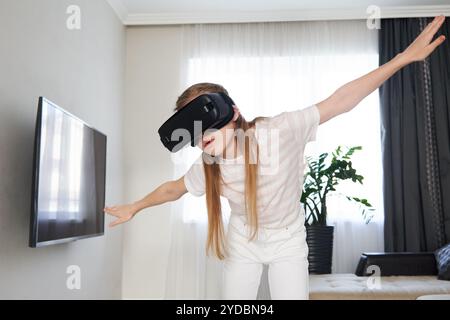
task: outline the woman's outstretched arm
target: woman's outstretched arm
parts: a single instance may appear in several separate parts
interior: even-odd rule
[[[371,93],[380,86],[388,79],[399,70],[410,63],[423,60],[433,52],[446,39],[443,35],[431,42],[434,36],[445,20],[445,16],[438,16],[431,22],[426,27],[416,39],[402,52],[396,55],[393,59],[367,74],[357,79],[347,83],[338,89],[328,98],[316,104],[319,110],[320,116],[320,124],[342,113],[352,110],[360,101]]]
[[[184,182],[184,176],[180,178],[181,179],[166,182],[157,187],[156,189],[140,200],[130,204],[119,205],[110,207],[105,207],[104,212],[116,217],[117,219],[109,224],[110,227],[126,222],[133,218],[138,212],[146,208],[154,206],[178,199],[187,192]]]

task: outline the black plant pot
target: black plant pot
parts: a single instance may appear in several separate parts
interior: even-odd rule
[[[309,250],[308,258],[309,264],[309,272],[313,274],[326,274],[331,273],[332,260],[333,242],[333,238],[334,226],[329,226],[316,225],[312,226],[306,226],[307,237],[306,238]]]

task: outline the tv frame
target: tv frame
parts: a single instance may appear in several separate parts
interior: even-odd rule
[[[36,122],[34,143],[33,160],[32,191],[31,189],[31,209],[29,235],[29,247],[33,248],[42,247],[55,244],[66,243],[88,238],[96,237],[104,235],[105,225],[105,215],[102,213],[103,221],[103,228],[102,232],[86,235],[65,238],[38,242],[38,209],[39,187],[39,179],[40,157],[40,151],[42,116],[42,110],[44,101],[60,111],[78,121],[88,128],[97,132],[105,137],[105,156],[104,177],[105,185],[103,197],[105,203],[106,195],[106,169],[107,165],[106,161],[107,155],[107,135],[59,106],[43,96],[39,96],[38,107],[36,118]],[[103,207],[106,205],[103,202]]]

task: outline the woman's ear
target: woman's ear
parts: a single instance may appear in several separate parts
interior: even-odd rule
[[[235,106],[233,106],[234,111],[234,115],[232,121],[236,121],[238,118],[240,114],[240,113],[239,109]]]

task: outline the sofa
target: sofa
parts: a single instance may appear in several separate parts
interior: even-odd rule
[[[433,253],[362,253],[354,274],[310,274],[310,300],[403,300],[450,299],[450,281],[438,280],[435,257]]]

